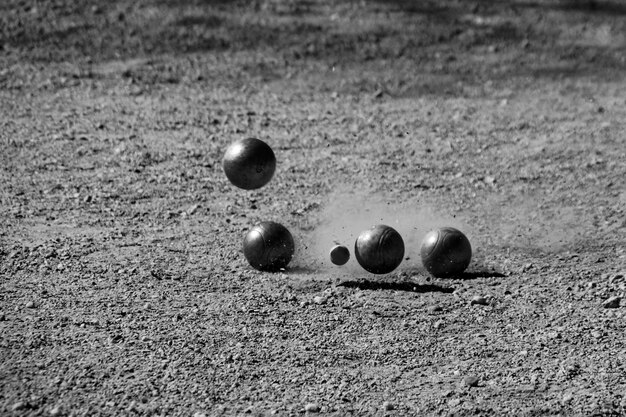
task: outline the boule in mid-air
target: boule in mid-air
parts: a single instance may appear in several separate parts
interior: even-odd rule
[[[331,248],[330,253],[329,252],[331,262],[335,265],[341,266],[346,264],[350,258],[350,254],[349,249],[345,246],[337,244]]]
[[[246,138],[232,143],[227,149],[223,158],[222,164],[224,172],[231,183],[240,188],[247,190],[251,190],[260,188],[267,184],[273,176],[276,168],[276,157],[271,147],[262,140],[254,138]]]
[[[450,227],[443,227],[429,231],[423,239],[420,251],[422,262],[425,268],[435,277],[448,277],[460,274],[469,266],[472,255],[471,245],[467,237],[460,230]]]
[[[390,273],[399,266],[403,259],[405,251],[404,241],[399,233],[394,229],[385,225],[377,225],[360,233],[355,243],[355,256],[359,264],[367,271],[374,274],[383,274]]]

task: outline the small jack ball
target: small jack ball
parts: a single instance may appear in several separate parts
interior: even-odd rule
[[[226,150],[222,163],[224,172],[231,183],[240,188],[247,190],[257,189],[262,187],[270,181],[275,171],[276,165],[276,159],[273,151],[269,145],[261,140],[254,138],[247,138],[232,143]]]
[[[345,246],[341,245],[335,245],[330,251],[330,258],[332,263],[339,266],[344,265],[349,261],[350,255],[349,249]]]
[[[279,223],[269,221],[267,222],[262,222],[251,229],[246,235],[244,239],[243,246],[244,255],[250,265],[256,269],[263,271],[276,271],[286,267],[293,257],[295,250],[294,240],[288,229]]]
[[[361,233],[358,237],[355,243],[355,256],[359,264],[367,271],[374,274],[385,274],[391,272],[399,266],[403,259],[405,250],[403,239],[395,229],[385,225],[377,225]]]
[[[471,260],[472,252],[470,243],[466,236],[459,230],[451,227],[443,227],[431,231],[427,233],[422,242],[420,253],[424,267],[435,277],[448,277],[460,274],[469,266]]]

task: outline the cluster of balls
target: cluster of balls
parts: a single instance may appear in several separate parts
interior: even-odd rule
[[[232,143],[226,151],[223,160],[223,169],[230,182],[237,187],[247,190],[258,189],[267,184],[273,176],[276,168],[276,156],[268,144],[256,138],[246,138]],[[244,256],[253,268],[264,271],[276,271],[285,269],[295,254],[295,246],[293,237],[287,228],[280,224],[272,221],[266,221],[258,224],[248,231],[244,239],[243,246]],[[460,274],[469,266],[472,253],[470,242],[461,231],[450,227],[444,227],[429,231],[421,243],[420,255],[424,266],[434,277],[447,277]],[[367,271],[374,274],[387,274],[396,269],[404,259],[405,245],[401,236],[394,228],[384,225],[377,225],[360,233],[355,242],[354,251],[358,263]],[[345,265],[350,258],[350,251],[346,246],[336,245],[330,251],[330,261],[336,265]]]

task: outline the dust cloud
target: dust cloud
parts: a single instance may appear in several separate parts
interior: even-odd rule
[[[300,250],[295,261],[305,267],[324,270],[340,268],[330,263],[329,252],[334,245],[340,244],[346,246],[350,251],[350,261],[341,269],[352,274],[364,272],[355,258],[354,249],[355,240],[361,232],[379,224],[390,226],[400,233],[405,243],[405,259],[396,271],[422,268],[419,253],[421,242],[427,232],[435,227],[450,226],[464,230],[464,224],[453,217],[444,217],[429,207],[415,202],[405,202],[399,203],[379,193],[350,190],[348,186],[337,190],[328,196],[327,203],[322,209],[315,228],[306,238],[306,250]]]

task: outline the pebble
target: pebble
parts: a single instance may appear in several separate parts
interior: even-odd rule
[[[21,402],[17,402],[12,405],[11,410],[14,411],[20,410],[24,408],[25,407],[25,403],[20,401]]]
[[[470,387],[474,387],[478,386],[479,380],[479,378],[474,376],[468,376],[463,379],[463,381],[464,385]]]
[[[304,408],[305,412],[317,413],[320,409],[318,405],[314,403],[307,403]]]
[[[2,312],[0,312],[0,321],[6,321],[6,317],[4,313]]]
[[[455,407],[461,404],[462,400],[459,398],[455,398],[448,401],[448,405],[451,407]]]
[[[313,298],[313,302],[316,304],[324,304],[327,302],[327,298],[322,296],[317,296]]]
[[[384,401],[386,402],[383,402],[383,409],[387,411],[390,411],[395,409],[394,404],[388,401]]]
[[[613,296],[604,301],[602,304],[604,308],[618,308],[620,305],[620,301],[621,301],[620,297],[616,296]]]
[[[486,298],[482,296],[473,296],[471,300],[471,305],[488,305],[488,302]]]
[[[430,312],[439,312],[443,310],[443,307],[439,305],[434,305],[429,308]]]
[[[194,413],[193,417],[207,417],[205,413],[199,412],[195,412],[197,413]]]
[[[32,301],[28,301],[25,306],[27,308],[35,308],[35,303]]]
[[[56,405],[56,406],[51,409],[50,408],[49,414],[52,416],[60,416],[61,414],[61,410],[60,406]]]

